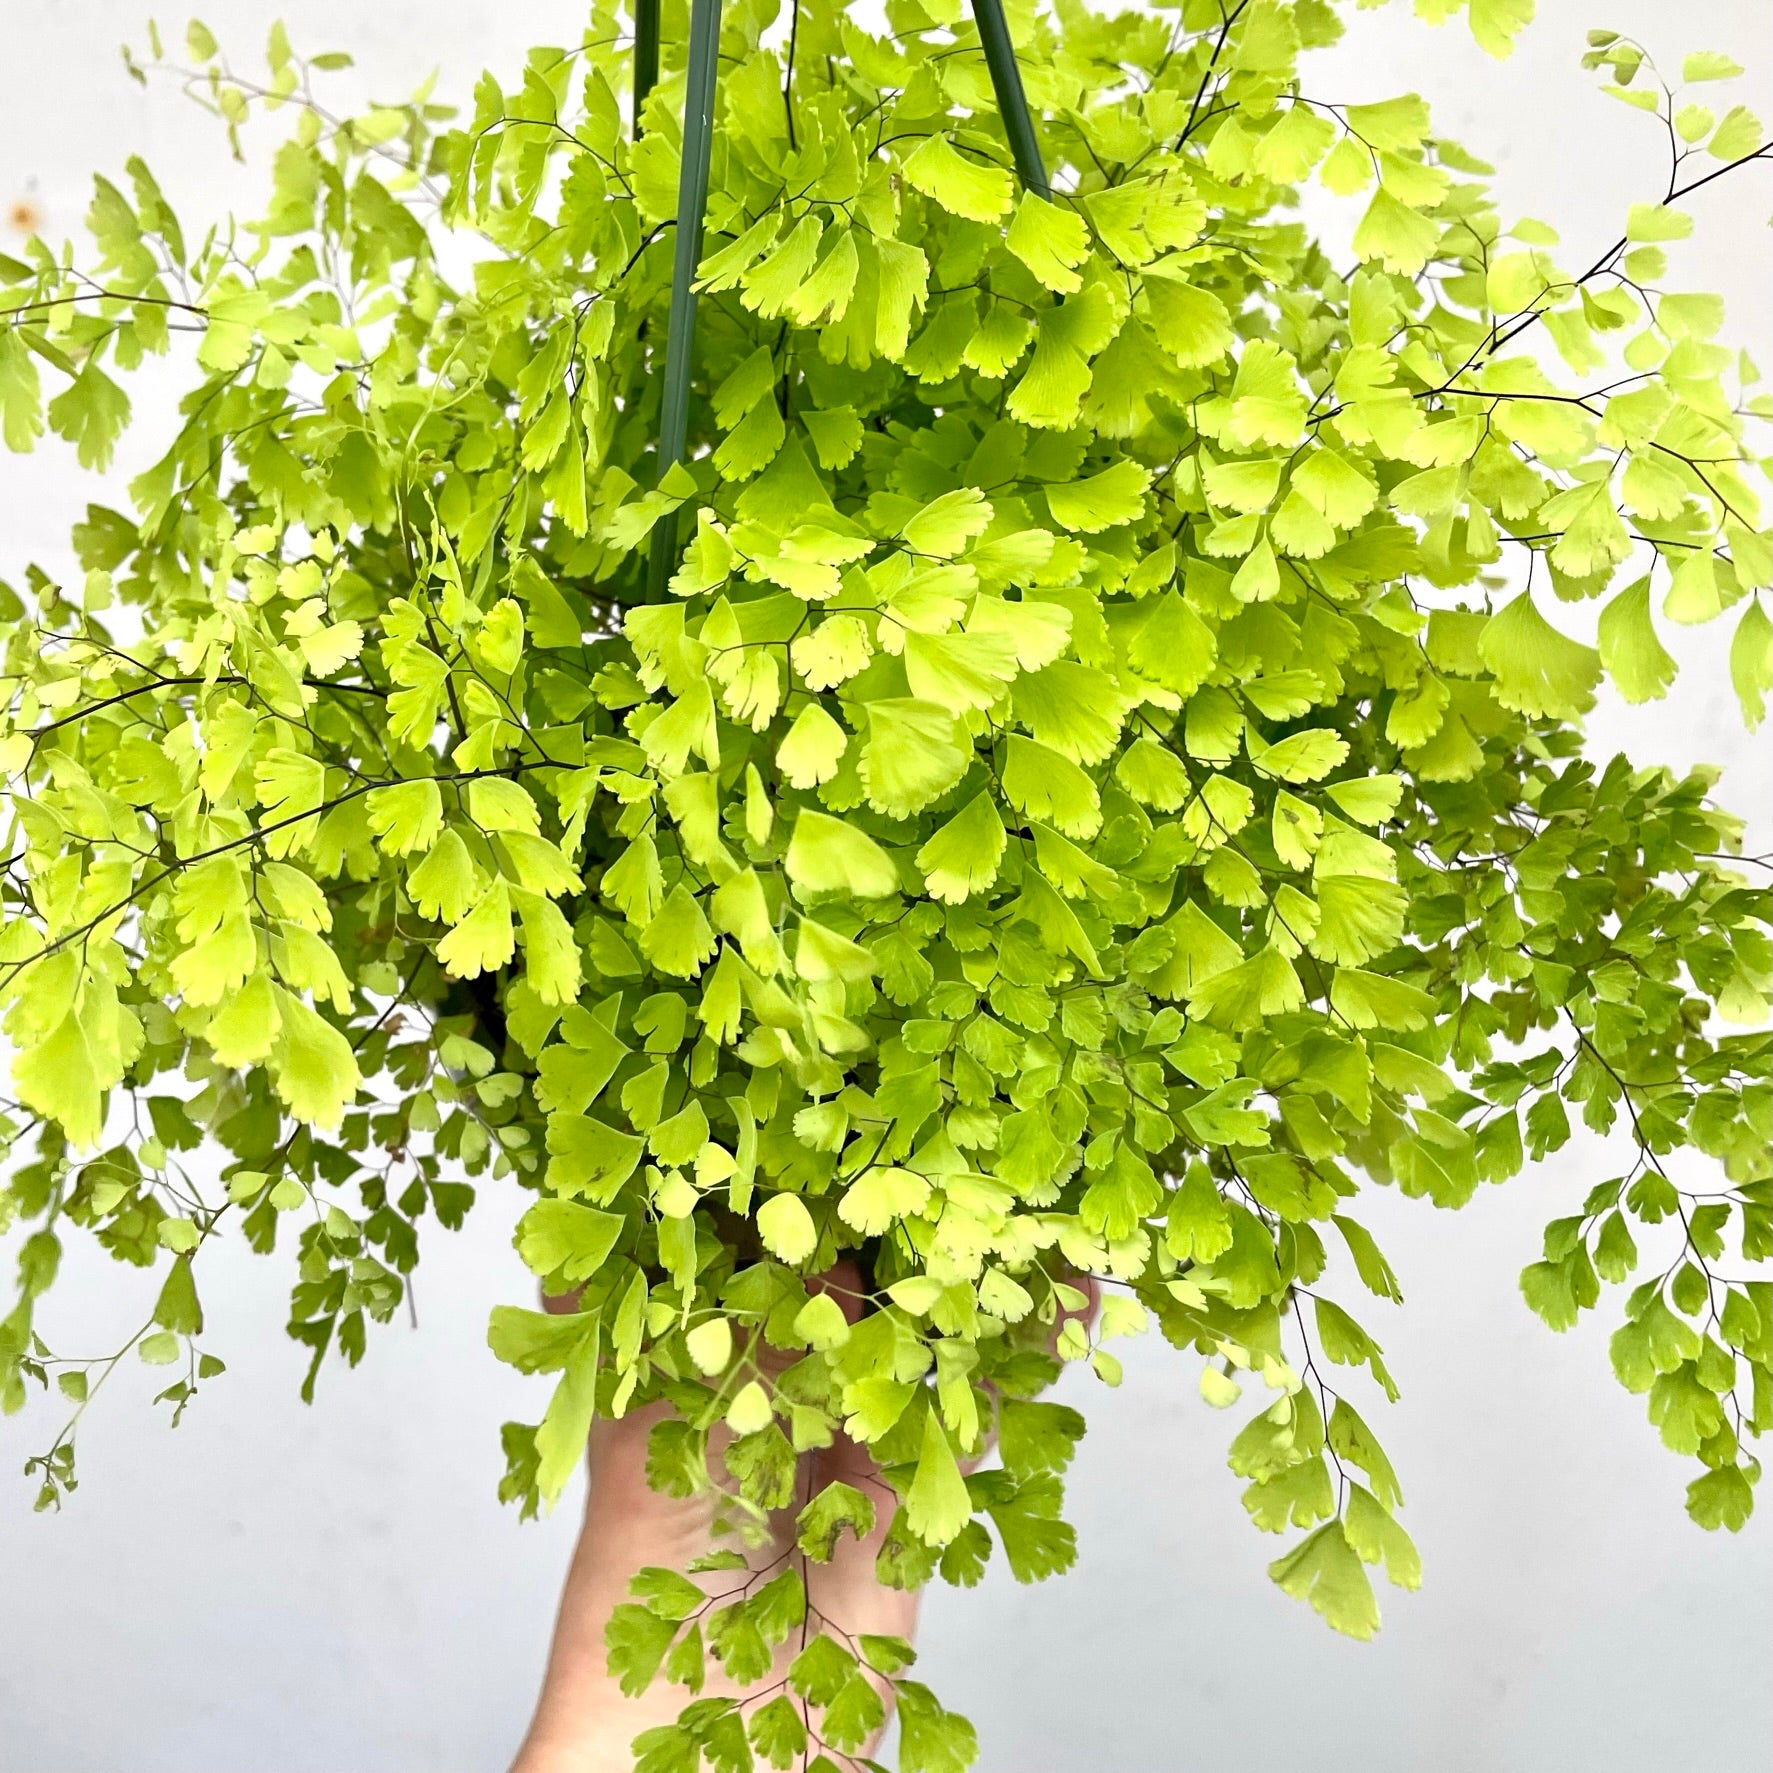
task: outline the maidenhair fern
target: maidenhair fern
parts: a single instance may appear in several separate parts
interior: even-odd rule
[[[1316,102],[1306,54],[1339,34],[1333,0],[1185,0],[1151,12],[979,8],[890,0],[878,34],[830,0],[675,0],[630,26],[600,5],[578,47],[538,50],[454,123],[427,95],[340,121],[314,97],[328,64],[273,36],[269,77],[247,79],[193,26],[187,78],[233,131],[260,109],[293,117],[262,218],[188,235],[139,159],[95,191],[91,250],[0,261],[0,400],[12,449],[54,430],[90,469],[110,463],[142,358],[195,353],[178,429],[121,511],[94,504],[74,535],[85,578],[5,593],[0,758],[11,779],[0,978],[13,1063],[4,1210],[22,1235],[21,1301],[0,1330],[5,1404],[54,1382],[75,1407],[128,1350],[165,1367],[175,1408],[220,1368],[203,1350],[205,1252],[221,1237],[295,1253],[291,1334],[354,1362],[403,1298],[426,1218],[457,1226],[477,1189],[526,1190],[521,1260],[575,1311],[544,1315],[519,1273],[490,1333],[500,1357],[559,1380],[539,1425],[506,1425],[507,1497],[532,1510],[561,1494],[594,1418],[665,1398],[656,1481],[693,1489],[724,1421],[742,1510],[783,1505],[800,1453],[843,1431],[869,1445],[891,1488],[820,1493],[799,1514],[806,1559],[895,1506],[883,1578],[972,1582],[999,1546],[1020,1579],[1071,1563],[1060,1481],[1084,1419],[1041,1395],[1070,1361],[1117,1381],[1111,1339],[1156,1324],[1211,1403],[1257,1402],[1230,1447],[1256,1526],[1288,1537],[1274,1579],[1357,1637],[1379,1622],[1368,1567],[1416,1584],[1396,1480],[1360,1399],[1395,1389],[1353,1300],[1400,1288],[1359,1214],[1374,1183],[1455,1208],[1588,1127],[1630,1134],[1633,1161],[1548,1232],[1525,1297],[1557,1329],[1620,1285],[1613,1362],[1671,1448],[1698,1461],[1688,1507],[1702,1525],[1742,1525],[1769,1416],[1769,903],[1706,776],[1585,761],[1580,721],[1599,693],[1653,700],[1675,675],[1659,625],[1724,620],[1746,719],[1773,686],[1773,546],[1759,512],[1768,399],[1720,337],[1721,303],[1666,281],[1699,187],[1768,151],[1757,119],[1711,94],[1738,69],[1702,54],[1665,86],[1633,43],[1597,32],[1589,63],[1670,142],[1669,182],[1579,247],[1496,211],[1480,162],[1435,133],[1423,101]],[[802,1706],[705,1700],[648,1746],[649,1770],[856,1751],[879,1710],[856,1656],[896,1682],[909,1650],[818,1635],[788,1676]],[[62,1359],[32,1327],[65,1239],[87,1236],[141,1270],[142,1330],[107,1363]],[[625,1681],[695,1680],[681,1578],[648,1572],[610,1636]],[[804,1564],[723,1606],[705,1640],[741,1674],[805,1619]],[[971,1729],[907,1684],[906,1769],[963,1768]],[[1296,218],[1306,182],[1351,201],[1353,258],[1337,259]],[[1469,0],[1477,41],[1505,54],[1532,0]],[[864,1278],[859,1322],[807,1283],[848,1256]],[[73,1424],[34,1465],[49,1502],[74,1483]],[[1598,602],[1598,649],[1567,633]],[[994,1436],[1002,1469],[964,1473]]]

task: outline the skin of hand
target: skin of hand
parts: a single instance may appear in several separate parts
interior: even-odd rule
[[[638,1698],[625,1697],[607,1670],[603,1629],[614,1607],[628,1598],[628,1580],[640,1567],[660,1565],[682,1570],[689,1561],[716,1549],[741,1549],[753,1571],[792,1557],[799,1561],[808,1588],[808,1635],[825,1619],[842,1633],[913,1637],[918,1595],[885,1587],[875,1577],[875,1562],[893,1513],[894,1499],[866,1448],[840,1435],[833,1446],[801,1458],[795,1506],[774,1515],[763,1543],[747,1548],[734,1536],[715,1537],[716,1494],[674,1498],[653,1490],[646,1481],[646,1445],[651,1428],[670,1408],[656,1403],[621,1419],[595,1423],[588,1447],[588,1494],[584,1522],[566,1579],[540,1700],[511,1773],[630,1773],[633,1737],[650,1728],[673,1723],[691,1695],[659,1678]],[[828,1563],[809,1562],[793,1546],[797,1508],[829,1483],[840,1480],[876,1498],[876,1526],[865,1539],[842,1534]],[[859,1313],[859,1277],[847,1262],[827,1279],[851,1320]],[[772,1689],[802,1646],[798,1632],[778,1652],[773,1673],[748,1691],[755,1695]],[[728,1592],[746,1578],[735,1569],[697,1578],[711,1596]],[[704,1695],[740,1695],[711,1658]],[[717,1474],[730,1433],[722,1427],[710,1435],[710,1467]],[[572,1300],[547,1301],[551,1309],[571,1309]]]
[[[643,1566],[679,1568],[714,1549],[744,1549],[752,1571],[795,1557],[803,1573],[808,1599],[807,1635],[826,1621],[842,1636],[883,1635],[913,1640],[920,1596],[880,1584],[874,1568],[897,1502],[866,1447],[840,1434],[831,1447],[802,1456],[794,1505],[772,1517],[767,1539],[748,1549],[714,1531],[719,1498],[712,1492],[689,1498],[663,1496],[646,1483],[646,1438],[670,1406],[656,1404],[593,1426],[588,1449],[588,1494],[584,1523],[568,1570],[538,1708],[510,1773],[631,1773],[633,1739],[645,1730],[673,1723],[691,1695],[659,1678],[638,1698],[627,1698],[607,1671],[604,1630],[613,1608],[628,1598],[627,1581]],[[834,1480],[844,1482],[876,1499],[876,1523],[866,1538],[841,1534],[829,1563],[812,1563],[794,1549],[794,1516],[805,1502]],[[775,1688],[804,1642],[799,1632],[778,1652],[772,1673],[746,1691],[729,1684],[712,1658],[703,1695],[761,1695]],[[830,1290],[852,1322],[860,1315],[860,1274],[847,1258],[808,1288]],[[709,1573],[697,1579],[712,1596],[728,1592],[745,1577],[734,1570]],[[1088,1302],[1081,1312],[1062,1312],[1054,1338],[1069,1317],[1094,1318],[1098,1289],[1092,1278],[1075,1280]],[[719,1426],[709,1436],[709,1465],[718,1482],[730,1432]],[[570,1311],[575,1299],[544,1300],[549,1309]],[[829,1751],[840,1766],[857,1764],[855,1758]],[[771,1352],[764,1366],[788,1364]]]

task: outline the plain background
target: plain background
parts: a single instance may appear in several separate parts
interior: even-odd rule
[[[1561,1339],[1530,1318],[1514,1287],[1544,1224],[1614,1170],[1607,1150],[1580,1139],[1553,1160],[1452,1216],[1378,1192],[1369,1217],[1405,1279],[1408,1313],[1368,1310],[1406,1393],[1380,1424],[1404,1480],[1428,1581],[1416,1597],[1385,1590],[1386,1631],[1367,1647],[1334,1638],[1263,1578],[1279,1544],[1247,1526],[1222,1452],[1234,1424],[1198,1402],[1192,1365],[1157,1344],[1130,1347],[1121,1391],[1070,1378],[1093,1423],[1071,1487],[1083,1558],[1070,1578],[1030,1591],[994,1577],[979,1593],[930,1597],[921,1672],[980,1725],[985,1773],[1159,1772],[1308,1760],[1319,1773],[1639,1773],[1761,1764],[1773,1732],[1773,1532],[1764,1513],[1736,1540],[1699,1533],[1681,1512],[1686,1466],[1667,1454],[1605,1367],[1606,1312]],[[538,1415],[544,1396],[484,1351],[486,1309],[529,1285],[508,1241],[515,1202],[489,1195],[460,1236],[431,1238],[418,1279],[419,1327],[380,1330],[361,1369],[328,1368],[316,1409],[296,1400],[301,1354],[282,1334],[281,1273],[239,1250],[205,1262],[211,1344],[231,1368],[170,1434],[144,1369],[125,1370],[82,1429],[80,1491],[62,1516],[34,1517],[18,1466],[56,1432],[53,1404],[0,1424],[0,1773],[500,1773],[525,1721],[575,1520],[574,1497],[546,1524],[522,1526],[495,1502],[498,1422]],[[1578,66],[1584,28],[1598,22],[1640,34],[1672,67],[1689,48],[1725,48],[1757,73],[1738,95],[1768,111],[1773,14],[1760,0],[1541,0],[1541,19],[1506,66],[1487,62],[1458,24],[1435,32],[1396,7],[1361,16],[1310,88],[1351,102],[1422,89],[1441,128],[1496,163],[1503,209],[1552,221],[1582,265],[1616,235],[1627,203],[1660,195],[1663,163],[1654,125],[1602,97]],[[91,172],[143,151],[178,200],[188,227],[262,190],[266,133],[245,173],[228,162],[218,129],[162,82],[144,94],[124,78],[113,45],[141,37],[141,0],[8,0],[0,113],[0,206],[28,202],[54,239],[77,226]],[[528,42],[571,39],[581,16],[566,0],[495,6],[480,0],[307,0],[288,9],[299,48],[352,50],[348,96],[404,94],[437,67],[441,94],[461,101],[482,65],[511,70]],[[1609,701],[1591,723],[1597,754],[1628,743],[1635,761],[1728,763],[1720,792],[1767,847],[1768,746],[1745,737],[1722,673],[1721,632],[1680,637],[1691,666],[1666,703],[1631,711]],[[1773,361],[1767,231],[1773,176],[1754,168],[1694,200],[1700,224],[1676,274],[1730,296],[1733,336]],[[59,446],[0,462],[0,575],[66,563],[66,528],[92,490]],[[65,1349],[97,1351],[140,1316],[149,1281],[75,1246],[47,1316]],[[267,0],[214,0],[207,18],[246,67],[277,9]]]

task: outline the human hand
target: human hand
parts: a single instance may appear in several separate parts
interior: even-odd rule
[[[794,1504],[772,1516],[760,1541],[747,1547],[715,1531],[721,1499],[717,1489],[684,1499],[661,1494],[646,1483],[647,1436],[670,1407],[655,1403],[617,1421],[597,1421],[589,1438],[587,1511],[564,1588],[542,1694],[511,1773],[627,1773],[633,1763],[632,1742],[642,1731],[674,1723],[690,1695],[659,1678],[639,1697],[626,1696],[608,1671],[604,1631],[614,1609],[628,1598],[628,1580],[644,1566],[679,1569],[715,1550],[741,1549],[748,1571],[723,1570],[696,1579],[712,1596],[731,1592],[751,1574],[797,1559],[806,1584],[809,1619],[803,1631],[779,1649],[772,1673],[748,1689],[737,1688],[712,1663],[703,1696],[758,1697],[780,1688],[788,1665],[810,1635],[826,1621],[841,1634],[913,1637],[918,1595],[881,1584],[875,1562],[892,1517],[894,1500],[867,1448],[841,1435],[830,1447],[801,1457]],[[828,1562],[809,1562],[795,1547],[794,1525],[797,1509],[826,1486],[838,1480],[872,1495],[877,1503],[875,1527],[864,1537],[841,1535]],[[827,1277],[849,1316],[858,1314],[859,1275],[846,1262]],[[731,1432],[720,1426],[709,1437],[709,1469],[719,1477]]]

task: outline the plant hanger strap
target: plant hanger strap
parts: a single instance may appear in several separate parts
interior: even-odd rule
[[[658,80],[660,33],[660,0],[634,0],[633,99],[633,135],[637,140],[641,133],[641,115],[645,100]]]
[[[1021,181],[1026,189],[1048,199],[1050,189],[1001,0],[971,0],[1001,119]]]
[[[697,300],[694,281],[700,257],[709,178],[722,0],[691,0],[686,96],[658,454],[660,479],[682,460],[686,449]],[[664,602],[677,556],[680,512],[673,510],[659,519],[652,532],[645,602]]]

